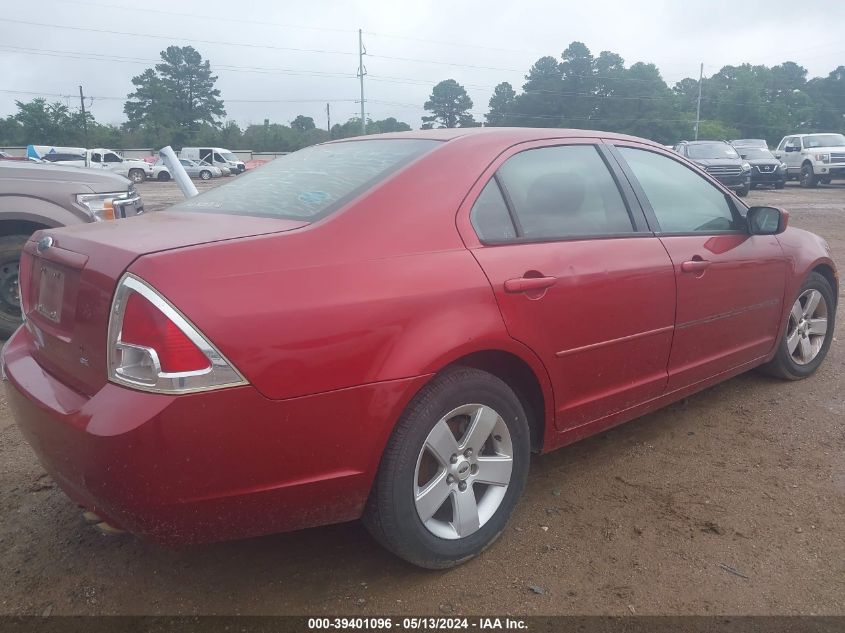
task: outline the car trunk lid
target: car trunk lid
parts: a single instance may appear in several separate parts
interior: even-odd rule
[[[306,226],[308,222],[257,217],[201,214],[184,212],[165,212],[123,220],[37,232],[26,244],[21,260],[20,287],[27,328],[31,337],[33,356],[42,367],[76,390],[92,396],[107,381],[107,336],[110,308],[117,282],[131,263],[141,255],[208,243],[292,230]]]

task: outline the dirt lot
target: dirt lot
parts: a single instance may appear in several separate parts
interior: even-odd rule
[[[843,318],[827,361],[815,377],[800,383],[778,382],[753,373],[736,378],[676,405],[550,455],[534,458],[526,494],[503,537],[482,557],[448,572],[421,571],[401,562],[377,547],[357,523],[230,543],[167,550],[126,536],[103,537],[83,522],[79,511],[48,479],[16,429],[3,399],[0,415],[0,614],[614,614],[845,614],[845,358]],[[827,237],[841,266],[845,263],[845,186],[808,191],[791,186],[782,191],[752,192],[749,202],[784,206],[791,210],[793,223]],[[175,184],[148,183],[140,187],[150,209],[178,196]]]

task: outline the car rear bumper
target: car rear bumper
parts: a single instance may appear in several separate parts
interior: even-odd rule
[[[404,406],[428,377],[420,377],[379,383],[281,401],[268,400],[250,386],[173,397],[136,391],[108,383],[90,398],[73,390],[40,367],[28,352],[27,334],[21,327],[6,344],[2,359],[9,402],[21,431],[46,470],[71,499],[126,530],[165,543],[203,542],[245,537],[355,519],[360,516],[385,442]]]

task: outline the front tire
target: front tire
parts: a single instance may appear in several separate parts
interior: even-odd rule
[[[736,195],[741,198],[742,198],[746,197],[749,193],[750,189],[750,185],[746,185],[736,190]]]
[[[816,188],[820,182],[814,173],[811,165],[806,164],[801,167],[800,186],[804,188]]]
[[[170,180],[171,178],[170,174],[167,172],[163,171],[158,174],[157,179],[158,181],[162,182],[166,182]]]
[[[13,235],[0,237],[0,338],[8,338],[18,327],[22,321],[20,303],[18,275],[19,271],[19,263],[23,247],[28,239],[29,235]]]
[[[145,181],[146,177],[145,172],[141,169],[130,169],[129,174],[129,179],[133,182],[137,184]]]
[[[775,183],[775,189],[780,190],[785,188],[785,181],[780,181]]]
[[[825,277],[815,272],[811,272],[802,285],[787,317],[787,323],[775,357],[761,368],[768,374],[788,380],[800,380],[813,374],[823,361],[828,351],[832,340],[835,323],[836,299],[833,294],[833,290]]]
[[[458,367],[444,372],[423,388],[410,403],[397,424],[385,450],[363,517],[364,523],[375,539],[396,555],[418,566],[431,569],[449,568],[471,559],[493,543],[501,533],[523,491],[530,461],[529,429],[523,406],[508,385],[493,375],[476,369]]]
[[[201,171],[199,175],[201,180],[202,180],[206,181],[211,179],[212,175],[210,171],[204,170],[202,171]]]

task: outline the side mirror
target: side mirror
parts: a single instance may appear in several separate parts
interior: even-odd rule
[[[749,232],[753,235],[773,235],[783,233],[786,229],[788,225],[789,215],[787,211],[775,207],[761,206],[755,206],[748,209],[747,218]]]

